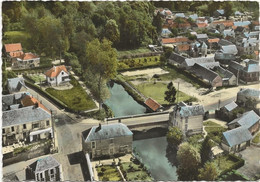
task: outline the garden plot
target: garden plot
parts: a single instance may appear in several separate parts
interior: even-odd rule
[[[152,68],[150,69],[140,70],[130,71],[122,72],[121,74],[125,76],[131,76],[144,75],[148,75],[149,77],[153,77],[154,74],[161,75],[169,73],[169,72],[164,70],[160,68]]]

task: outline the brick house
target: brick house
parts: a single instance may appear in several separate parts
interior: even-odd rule
[[[204,108],[202,105],[198,105],[190,106],[182,102],[180,104],[175,106],[170,114],[169,125],[171,126],[175,126],[182,130],[183,133],[187,135],[191,135],[195,134],[202,133],[203,129],[203,122],[204,112]]]
[[[27,165],[26,172],[26,180],[43,181],[61,181],[61,165],[55,158],[51,156],[46,156],[48,157],[41,158],[36,161],[28,166]]]
[[[5,53],[9,61],[11,62],[22,55],[23,55],[23,51],[22,48],[21,43],[16,43],[12,44],[7,44],[3,45],[5,46]]]
[[[118,124],[112,124],[95,126],[90,129],[87,130],[82,133],[82,140],[83,149],[84,153],[89,153],[91,159],[93,159],[101,157],[112,157],[116,155],[123,155],[127,153],[131,153],[132,149],[133,133],[129,130],[127,126],[121,123],[116,123]]]
[[[58,85],[66,83],[70,81],[69,76],[69,72],[68,72],[66,67],[63,65],[59,65],[61,66],[53,66],[50,70],[46,71],[45,76],[46,74],[46,80],[49,85],[54,86],[58,86]]]

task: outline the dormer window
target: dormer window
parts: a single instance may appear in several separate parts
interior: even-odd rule
[[[60,72],[62,73],[63,76],[64,74],[64,72]]]

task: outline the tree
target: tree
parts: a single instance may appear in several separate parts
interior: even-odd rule
[[[176,95],[177,91],[176,91],[175,87],[174,87],[172,82],[171,82],[167,85],[167,89],[169,90],[165,91],[165,96],[164,100],[170,102],[168,103],[172,104],[174,103],[176,99]]]
[[[102,96],[103,91],[102,86],[106,80],[113,78],[116,75],[117,71],[117,54],[116,50],[111,47],[112,43],[106,39],[103,39],[101,43],[98,39],[94,39],[94,40],[88,43],[87,44],[86,53],[86,57],[89,64],[89,65],[97,77],[97,89],[98,93],[97,94],[98,98],[97,98],[100,105],[99,109],[101,109],[103,99]]]
[[[167,140],[170,145],[173,145],[178,146],[183,140],[183,134],[181,130],[179,128],[175,127],[170,127],[168,132],[167,133],[166,138],[167,136]]]
[[[215,163],[213,162],[208,162],[206,163],[205,163],[204,167],[200,169],[199,170],[198,180],[213,181],[215,181],[219,174],[218,168],[217,167]]]
[[[212,143],[210,140],[209,136],[206,136],[206,137],[203,142],[200,150],[201,162],[203,164],[210,159],[210,155],[211,151]]]
[[[159,12],[158,12],[156,16],[154,16],[153,20],[152,25],[156,27],[157,33],[160,34],[162,30],[162,19]]]
[[[223,2],[224,16],[227,18],[225,19],[229,19],[229,16],[233,14],[232,6],[231,2],[225,2],[224,4]]]
[[[111,19],[109,20],[108,20],[105,26],[105,33],[104,33],[106,38],[114,44],[114,45],[119,42],[120,34],[118,28],[118,26],[115,20]]]
[[[176,37],[178,34],[178,29],[176,28],[172,28],[171,30],[172,34],[171,32],[170,37]]]
[[[198,176],[198,168],[200,164],[200,156],[197,150],[191,145],[186,142],[181,144],[177,153],[177,158],[179,165],[177,171],[178,176],[178,180],[186,181],[196,180]]]

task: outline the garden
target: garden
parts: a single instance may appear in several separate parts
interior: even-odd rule
[[[205,127],[206,132],[207,132],[209,137],[215,142],[219,144],[221,143],[223,135],[222,133],[228,130],[222,126],[218,124],[211,121],[206,121],[208,122],[204,122],[203,124]]]
[[[152,179],[147,172],[147,171],[143,164],[139,163],[139,161],[137,160],[132,161],[134,162],[130,162],[122,163],[120,166],[120,168],[124,176],[127,181],[152,181]]]
[[[70,82],[73,86],[73,88],[66,90],[57,90],[53,88],[47,88],[46,91],[47,92],[56,98],[61,101],[65,104],[70,108],[76,111],[83,111],[92,109],[96,108],[96,106],[92,99],[80,85],[77,80],[73,77],[71,77],[71,81]]]
[[[124,59],[118,62],[118,70],[123,70],[134,69],[146,67],[156,66],[161,64],[160,60],[160,56],[150,56],[148,57],[141,57],[128,59]]]
[[[140,48],[136,49],[124,50],[117,50],[118,56],[119,58],[130,55],[136,54],[147,53],[152,52],[147,48]]]
[[[252,142],[256,144],[259,144],[260,142],[260,132],[253,138]]]
[[[34,83],[42,83],[46,81],[46,76],[42,74],[35,74],[33,75],[27,75],[28,77],[34,81]]]
[[[157,101],[158,103],[163,104],[169,104],[169,102],[164,100],[165,94],[166,89],[167,91],[167,87],[168,83],[160,82],[145,82],[147,83],[142,83],[135,86],[141,93],[148,97],[150,97]],[[177,91],[176,97],[176,101],[174,102],[177,102],[177,96],[179,97],[178,102],[182,101],[189,102],[193,102],[198,100],[194,97],[188,95],[180,91],[179,92]]]
[[[122,181],[122,180],[121,176],[119,172],[115,166],[105,165],[104,166],[100,166],[96,168],[98,174],[99,180],[100,181]]]

